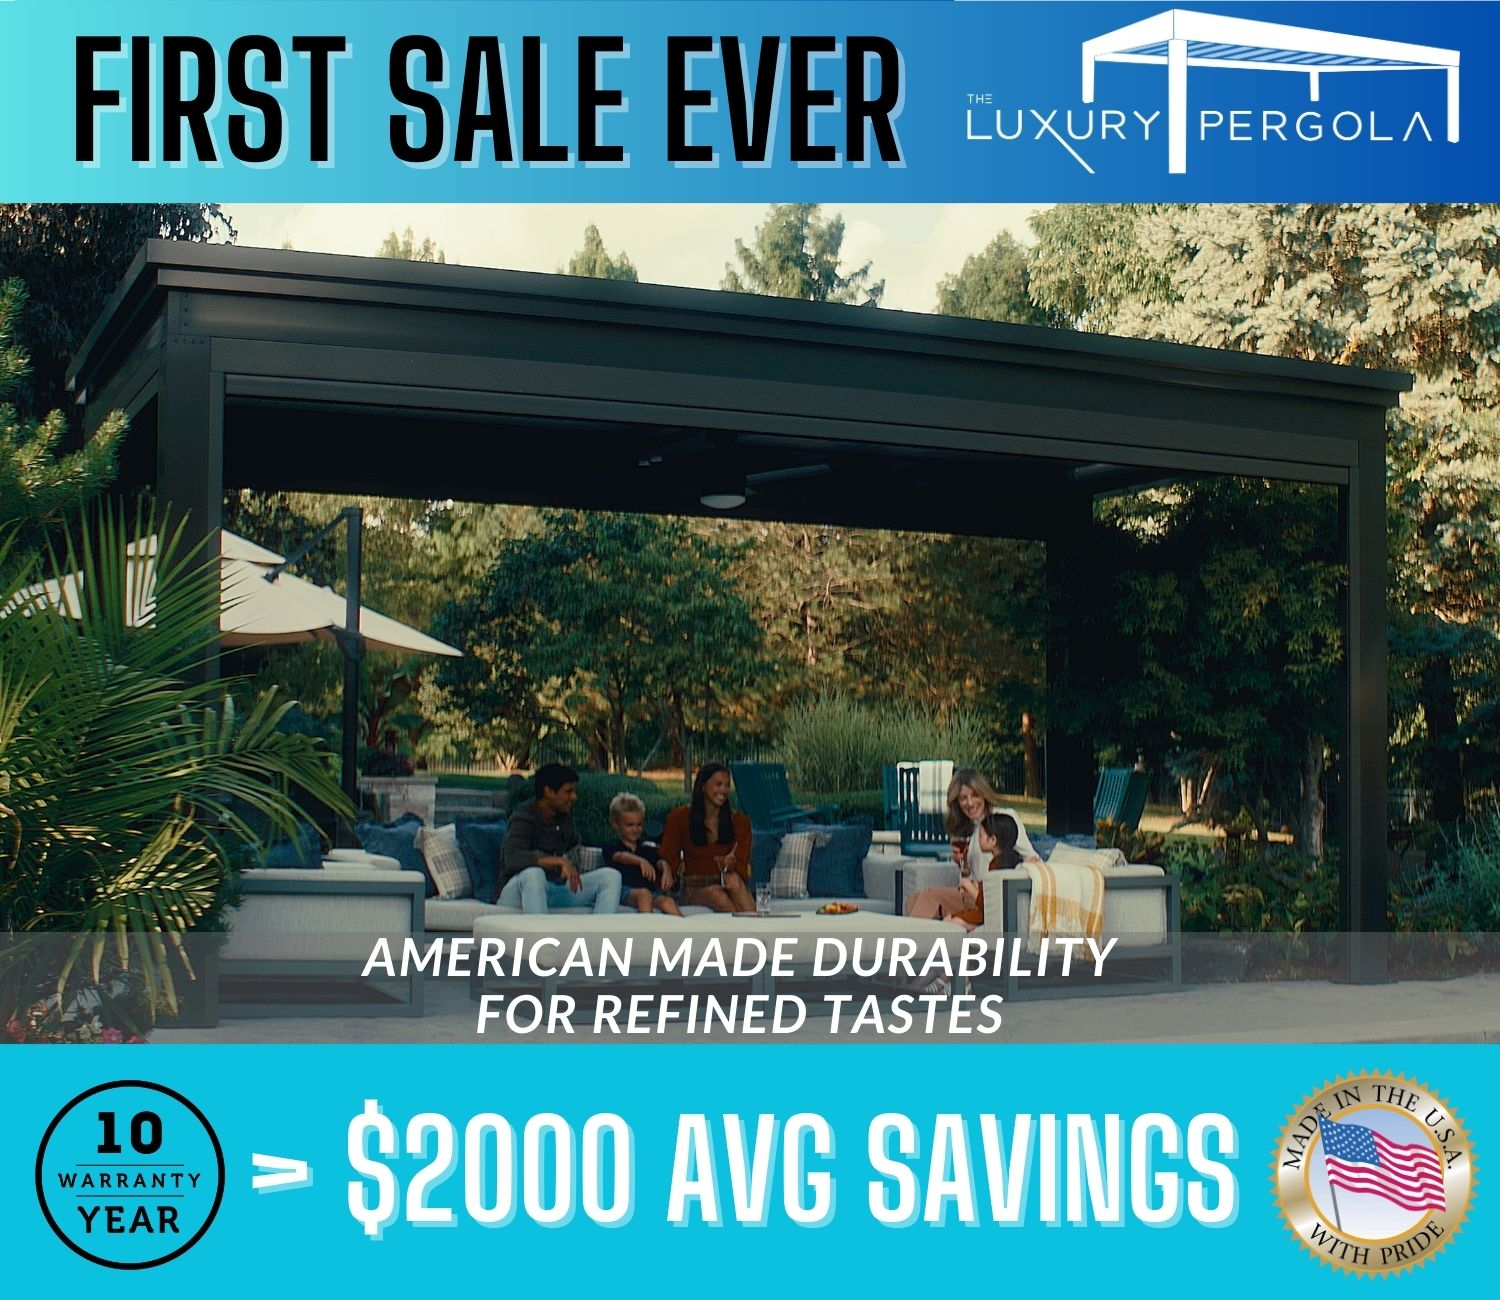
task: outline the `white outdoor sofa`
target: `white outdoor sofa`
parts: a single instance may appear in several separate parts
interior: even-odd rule
[[[360,980],[360,972],[377,938],[386,937],[397,951],[405,938],[475,933],[477,921],[522,916],[520,910],[468,898],[424,898],[425,875],[400,869],[395,859],[341,851],[341,859],[327,859],[322,870],[260,869],[243,873],[244,902],[231,916],[231,928],[220,958],[221,985],[234,995],[220,1000],[224,1015],[421,1015],[422,999],[420,978],[396,983]],[[1129,866],[1107,871],[1103,937],[1118,940],[1106,966],[1111,976],[1127,967],[1151,967],[1147,978],[1090,982],[1087,992],[1139,992],[1180,987],[1182,962],[1178,881],[1156,866]],[[865,897],[852,899],[866,915],[894,919],[921,888],[957,885],[957,866],[878,851],[862,863]],[[978,934],[1025,939],[1031,880],[1023,870],[987,873],[986,922]],[[1005,997],[1077,995],[1080,983],[1003,977]],[[774,908],[780,914],[809,915],[832,898],[776,898]],[[563,909],[536,920],[588,930],[595,924],[586,909]],[[686,905],[684,914],[710,924],[710,909]],[[599,849],[583,849],[583,869],[600,865]],[[507,927],[484,924],[481,934],[505,933]],[[633,924],[640,914],[621,913],[621,922]]]
[[[1181,989],[1182,980],[1182,940],[1180,920],[1180,880],[1157,865],[1135,864],[1105,870],[1105,896],[1101,941],[1117,940],[1104,966],[1108,977],[1088,986],[1087,992],[1119,994]],[[985,922],[975,933],[1026,940],[1032,881],[1024,869],[986,873]],[[1022,997],[1074,996],[1081,990],[1078,980],[1029,977],[1020,980],[1007,973],[1001,984],[1007,1001]],[[952,868],[953,884],[958,870]]]
[[[777,898],[774,903],[778,912],[811,913],[830,901],[854,901],[863,911],[892,914],[897,872],[903,872],[903,899],[909,899],[915,891],[929,884],[943,883],[935,877],[943,871],[942,864],[873,853],[862,862],[865,897],[814,896],[806,898]],[[520,914],[520,910],[469,898],[442,899],[430,898],[425,901],[424,917],[426,932],[434,934],[471,933],[479,918]],[[586,870],[602,865],[602,852],[597,848],[583,847],[581,869]],[[710,908],[689,905],[682,908],[685,915],[710,914]],[[956,869],[949,866],[947,875],[955,875]]]
[[[342,860],[326,860],[323,869],[250,869],[241,875],[243,902],[230,914],[230,929],[219,957],[219,1014],[247,1016],[338,1016],[421,1015],[421,980],[362,980],[360,974],[377,938],[386,937],[397,952],[407,937],[423,938],[424,874],[400,870],[395,858],[349,856]]]

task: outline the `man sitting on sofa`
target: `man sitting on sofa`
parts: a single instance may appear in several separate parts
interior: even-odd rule
[[[518,907],[527,914],[546,913],[550,906],[560,908],[582,907],[590,904],[597,915],[617,912],[621,896],[621,876],[614,867],[603,867],[580,874],[575,860],[580,841],[570,813],[578,797],[578,774],[566,765],[554,763],[542,766],[534,777],[535,797],[522,805],[509,820],[501,852],[500,885],[496,901],[503,906]]]

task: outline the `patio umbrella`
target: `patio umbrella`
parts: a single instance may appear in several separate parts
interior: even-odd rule
[[[291,644],[315,640],[337,641],[336,631],[345,626],[346,597],[289,573],[269,578],[284,557],[224,529],[221,533],[221,642],[230,647]],[[457,657],[464,652],[361,604],[358,627],[367,649],[393,653],[423,653]],[[79,614],[78,574],[70,574],[59,580],[50,580],[19,594],[25,598],[39,598],[77,618]],[[148,557],[139,570],[130,569],[130,626],[150,619],[154,602],[154,569]],[[155,550],[154,537],[132,544],[129,554],[151,556]]]
[[[338,644],[346,660],[343,711],[343,787],[353,803],[357,798],[355,773],[359,662],[365,650],[399,653],[422,653],[458,657],[464,652],[359,603],[359,638],[350,637],[354,599],[285,572],[283,556],[223,529],[220,534],[221,644],[232,647],[289,644],[321,639]],[[132,543],[128,553],[142,561],[127,568],[128,625],[137,626],[150,620],[154,606],[156,537],[152,536]],[[30,587],[17,595],[24,600],[41,600],[75,618],[80,617],[79,574],[74,573]],[[340,520],[319,533],[315,542],[350,515],[352,593],[359,589],[359,508],[352,507],[341,513]]]

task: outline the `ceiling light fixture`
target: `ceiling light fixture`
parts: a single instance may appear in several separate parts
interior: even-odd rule
[[[732,489],[707,492],[700,496],[700,503],[710,509],[724,511],[735,509],[745,504],[747,497],[743,487],[738,490]]]

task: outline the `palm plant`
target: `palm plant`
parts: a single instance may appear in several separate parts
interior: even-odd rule
[[[147,1008],[176,1008],[176,970],[192,974],[181,935],[209,912],[230,875],[230,856],[237,843],[256,843],[263,826],[291,834],[301,818],[291,786],[347,815],[328,751],[318,739],[281,733],[276,726],[292,703],[267,689],[242,712],[203,670],[218,655],[219,565],[188,545],[182,528],[161,530],[148,512],[107,509],[56,547],[25,554],[0,546],[0,573],[11,596],[0,611],[0,928],[14,934],[0,961],[0,1022],[41,1003],[54,1022],[78,1019],[126,988]]]

